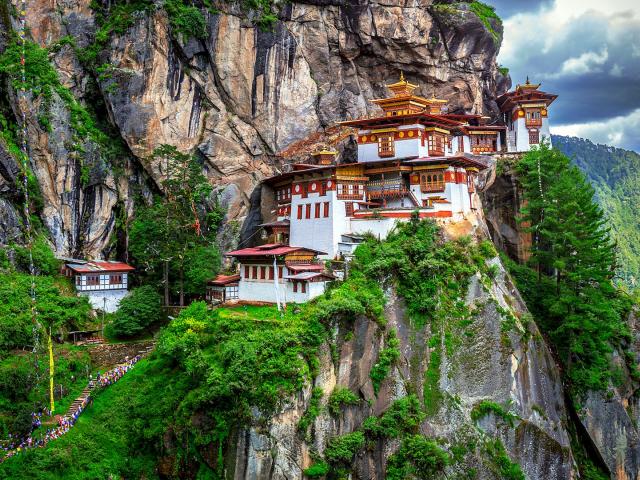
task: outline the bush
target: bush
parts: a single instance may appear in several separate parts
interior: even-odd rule
[[[329,465],[326,463],[321,461],[313,464],[308,468],[304,470],[304,474],[308,477],[314,478],[318,477],[322,477],[326,475],[329,471]]]
[[[56,259],[52,250],[44,236],[40,235],[33,239],[31,251],[34,267],[37,274],[42,275],[48,275],[53,276],[59,274],[60,262]],[[28,274],[30,270],[30,263],[29,248],[22,246],[15,246],[15,260],[18,267]]]
[[[139,334],[152,325],[158,322],[162,319],[163,313],[161,306],[161,298],[154,288],[147,285],[132,290],[120,303],[119,308],[115,314],[111,327],[116,336],[121,337],[132,337]]]
[[[396,438],[404,434],[414,434],[418,432],[420,425],[424,419],[425,415],[421,408],[419,399],[414,394],[409,396],[396,400],[380,418],[370,417],[365,420],[363,427],[364,431],[368,436],[375,437]]]
[[[387,342],[387,346],[380,351],[378,360],[375,365],[371,368],[370,375],[372,381],[375,394],[377,395],[382,381],[386,378],[390,371],[392,364],[400,357],[399,345],[399,341],[396,336],[394,330],[391,330],[388,335]]]
[[[344,435],[332,438],[329,442],[325,450],[325,458],[331,463],[350,463],[357,452],[364,447],[364,434],[358,430]]]
[[[445,467],[449,464],[449,455],[434,441],[426,438],[421,435],[414,435],[404,439],[399,450],[390,457],[387,466],[387,480],[403,480],[409,478],[434,478],[436,474],[443,472]]]
[[[301,418],[298,424],[298,427],[301,432],[306,433],[309,426],[313,423],[320,413],[321,409],[320,403],[323,395],[323,389],[320,387],[314,387],[312,390],[312,394],[310,400],[309,406],[307,410]]]
[[[500,404],[487,400],[482,400],[480,403],[474,406],[471,412],[471,416],[472,420],[477,421],[485,416],[492,414],[501,419],[511,427],[515,426],[513,421],[518,420],[518,416],[508,411]]]
[[[341,411],[341,407],[345,405],[354,405],[358,404],[360,400],[357,395],[352,392],[349,388],[338,386],[337,385],[329,397],[328,406],[329,410],[331,414],[335,415],[339,415]]]

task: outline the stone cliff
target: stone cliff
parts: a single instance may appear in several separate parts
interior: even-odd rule
[[[455,8],[432,0],[390,1],[295,1],[282,7],[278,21],[269,29],[258,28],[247,19],[247,13],[234,3],[219,2],[217,14],[201,8],[207,32],[196,37],[179,33],[161,4],[133,3],[124,15],[117,4],[92,4],[87,0],[69,0],[56,5],[38,0],[27,0],[26,20],[32,38],[39,46],[50,47],[49,56],[63,86],[92,111],[113,144],[122,144],[116,154],[104,155],[105,148],[89,140],[79,141],[68,105],[54,94],[50,102],[32,94],[27,105],[19,106],[7,80],[3,85],[3,114],[8,120],[18,118],[23,107],[27,114],[31,163],[45,202],[41,214],[58,254],[104,256],[126,237],[122,232],[138,198],[158,190],[163,173],[162,166],[149,157],[155,147],[166,143],[198,155],[227,212],[227,222],[244,222],[251,206],[256,184],[281,166],[275,154],[311,134],[320,133],[337,121],[374,112],[368,100],[386,94],[384,85],[404,71],[408,78],[421,86],[419,94],[449,98],[451,111],[495,114],[494,96],[507,88],[510,81],[499,73],[495,60],[500,43],[501,25],[496,21],[485,24],[463,2]],[[16,234],[13,209],[4,201],[0,242]],[[14,165],[0,169],[1,185],[13,182]],[[7,30],[18,25],[8,15],[2,18]],[[87,61],[87,51],[94,51],[93,66]]]

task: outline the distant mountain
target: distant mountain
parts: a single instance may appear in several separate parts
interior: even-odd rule
[[[610,219],[613,237],[618,245],[619,274],[625,282],[631,286],[636,286],[640,280],[640,213],[637,208],[640,203],[640,154],[632,151],[594,143],[588,140],[575,137],[559,136],[552,136],[553,145],[569,156],[580,169],[585,173],[595,189],[598,201]]]

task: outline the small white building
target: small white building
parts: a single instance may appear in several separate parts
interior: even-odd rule
[[[117,310],[121,299],[127,295],[129,274],[136,269],[124,262],[112,261],[87,261],[74,259],[64,264],[62,272],[66,277],[71,277],[78,295],[86,296],[94,309],[102,310],[109,314]]]
[[[324,253],[313,249],[277,244],[266,244],[258,247],[246,248],[230,252],[225,255],[236,258],[240,268],[238,291],[238,300],[246,302],[261,302],[283,304],[292,303],[304,303],[322,294],[325,290],[327,283],[334,279],[332,275],[324,271],[324,264],[318,260],[318,254]]]
[[[544,140],[551,142],[550,126],[548,116],[548,107],[558,96],[539,90],[540,84],[531,84],[528,78],[524,85],[518,85],[514,91],[507,92],[498,98],[497,102],[503,115],[507,130],[507,146],[509,152],[525,152],[530,150],[532,146],[537,146]]]
[[[206,301],[210,303],[223,303],[231,301],[238,300],[239,296],[239,288],[240,274],[235,274],[233,275],[219,275],[214,279],[208,282],[206,290]]]

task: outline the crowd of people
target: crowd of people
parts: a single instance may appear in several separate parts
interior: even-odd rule
[[[17,454],[27,449],[41,447],[45,446],[49,441],[54,440],[67,433],[77,420],[86,407],[92,400],[91,395],[86,395],[73,411],[59,418],[57,427],[47,429],[45,433],[37,437],[31,434],[21,441],[13,438],[10,433],[8,442],[4,442],[0,448],[5,452],[4,457],[0,458],[0,462]],[[95,387],[105,387],[114,383],[118,380],[136,364],[141,359],[140,354],[130,359],[126,358],[124,363],[102,374],[99,372],[96,377]],[[32,414],[33,427],[32,431],[42,425],[42,417],[51,417],[51,412],[47,409],[37,414]]]

